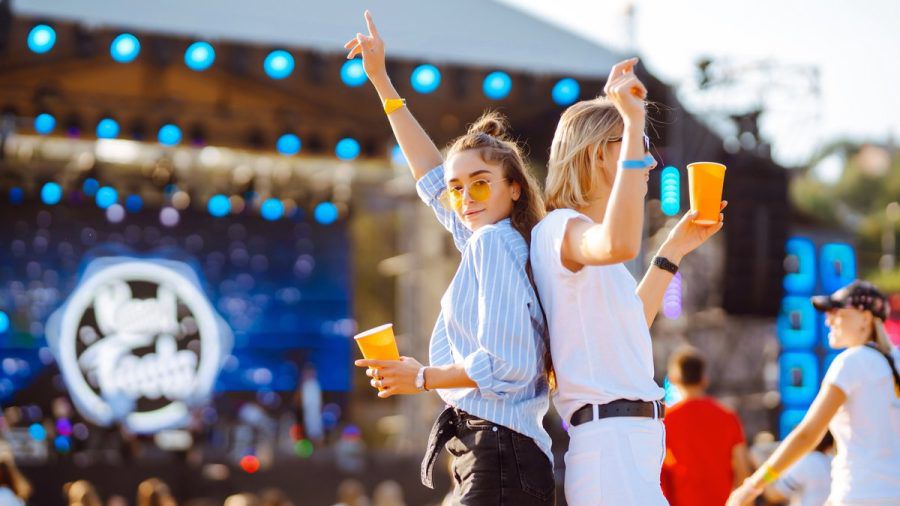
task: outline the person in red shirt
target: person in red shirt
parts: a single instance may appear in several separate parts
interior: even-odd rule
[[[669,362],[669,380],[676,388],[682,399],[679,403],[667,409],[664,421],[666,432],[666,452],[661,479],[664,494],[672,506],[722,506],[733,489],[740,485],[750,472],[749,459],[742,426],[738,417],[706,394],[708,383],[705,360],[696,349],[686,348],[673,354]]]

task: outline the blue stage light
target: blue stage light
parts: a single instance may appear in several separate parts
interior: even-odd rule
[[[361,149],[358,141],[352,138],[343,138],[336,144],[335,152],[337,157],[343,160],[352,160],[358,157]]]
[[[54,205],[60,202],[62,195],[62,190],[59,184],[53,182],[49,182],[44,184],[41,190],[41,198],[44,204],[50,205]]]
[[[574,78],[563,78],[555,84],[552,90],[552,97],[555,103],[562,106],[566,106],[575,102],[578,98],[580,94],[580,85]]]
[[[807,411],[806,409],[784,409],[779,418],[779,436],[782,440],[785,439],[802,420],[805,416]]]
[[[341,71],[341,79],[344,84],[351,87],[357,87],[363,85],[367,80],[367,79],[361,59],[355,59],[357,58],[346,61],[342,66]]]
[[[101,139],[110,139],[118,137],[120,130],[119,124],[114,120],[110,118],[103,118],[98,123],[96,129],[96,136]]]
[[[811,351],[803,352],[784,352],[779,359],[779,390],[781,394],[781,400],[784,406],[795,409],[807,409],[817,394],[820,383],[818,371],[818,356]]]
[[[284,213],[284,206],[282,202],[275,198],[269,198],[263,202],[260,211],[263,218],[269,221],[275,221],[281,218]]]
[[[264,70],[267,75],[273,79],[282,79],[287,77],[293,72],[295,65],[294,57],[288,52],[283,50],[276,50],[269,53],[264,62]]]
[[[8,315],[4,311],[0,311],[0,335],[8,331],[10,326],[10,320]]]
[[[318,203],[314,210],[314,217],[317,222],[323,225],[329,225],[335,222],[338,218],[339,213],[337,207],[331,202],[325,202]]]
[[[284,155],[293,155],[298,153],[301,149],[301,140],[297,135],[290,133],[285,133],[279,137],[276,143],[276,148],[278,152]]]
[[[132,61],[139,55],[141,47],[137,37],[129,33],[122,33],[113,40],[110,46],[110,54],[115,61],[122,63],[127,63]]]
[[[668,216],[676,216],[680,211],[680,173],[677,168],[668,165],[661,173],[660,192],[661,208],[664,214]]]
[[[483,93],[489,98],[495,100],[499,100],[508,96],[512,87],[512,82],[510,77],[507,73],[500,71],[495,71],[487,75],[483,82]]]
[[[56,31],[51,27],[44,24],[39,24],[32,28],[28,35],[27,42],[29,49],[35,53],[42,54],[51,50],[55,44],[56,40]]]
[[[83,193],[88,197],[94,197],[97,191],[100,187],[100,183],[94,178],[88,178],[83,182],[82,189]]]
[[[831,293],[848,284],[856,278],[856,254],[853,246],[845,243],[828,243],[821,246],[819,257],[819,271],[823,293]]]
[[[44,441],[47,435],[45,429],[42,424],[38,423],[34,423],[29,426],[28,430],[30,437],[36,441]]]
[[[789,237],[785,244],[786,257],[784,262],[786,273],[783,280],[783,287],[787,294],[805,296],[812,295],[816,287],[817,276],[816,253],[815,245],[810,239],[799,236]]]
[[[228,197],[222,194],[217,194],[210,198],[208,202],[208,210],[211,215],[217,217],[222,217],[228,215],[231,210],[231,204]]]
[[[125,203],[125,207],[128,211],[132,213],[136,213],[140,211],[143,206],[143,202],[142,198],[138,195],[132,194],[127,197]]]
[[[37,133],[42,135],[46,135],[52,132],[55,128],[56,124],[56,120],[53,115],[46,113],[42,113],[35,117],[34,124],[34,128]]]
[[[114,188],[107,186],[98,189],[96,194],[95,201],[98,207],[105,209],[116,203],[118,200],[118,193]]]
[[[14,187],[9,190],[9,199],[12,204],[16,205],[21,204],[24,200],[24,191],[18,187]]]
[[[59,453],[68,453],[71,449],[71,444],[69,438],[65,436],[59,435],[54,438],[54,445],[56,449]]]
[[[215,62],[215,51],[211,44],[202,41],[198,41],[190,45],[185,52],[184,60],[187,66],[191,69],[197,71],[203,71],[210,67]]]
[[[180,128],[173,124],[166,124],[159,129],[158,136],[158,142],[166,146],[174,146],[180,143],[182,136]]]
[[[411,76],[411,83],[415,91],[423,94],[427,94],[433,92],[439,87],[441,80],[441,74],[438,68],[433,65],[428,64],[424,64],[417,67],[413,72]]]

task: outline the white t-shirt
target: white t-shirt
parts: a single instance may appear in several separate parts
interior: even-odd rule
[[[531,258],[534,277],[549,323],[551,351],[557,382],[554,404],[567,424],[575,410],[588,403],[602,404],[619,399],[651,401],[663,398],[664,392],[655,382],[651,339],[644,315],[642,302],[636,293],[637,283],[624,265],[584,266],[577,272],[570,271],[562,264],[561,251],[566,227],[570,219],[580,219],[592,223],[589,217],[570,209],[557,209],[548,214],[532,231]]]
[[[895,393],[892,373],[886,359],[877,351],[866,346],[855,346],[842,352],[834,359],[823,380],[823,384],[832,384],[844,392],[848,398],[828,424],[836,443],[836,454],[832,466],[832,489],[830,499],[833,503],[842,504],[856,502],[879,504],[900,505],[900,402]],[[894,354],[895,363],[900,364],[896,348]]]
[[[803,457],[786,471],[774,485],[775,489],[785,497],[790,497],[790,506],[821,506],[825,504],[829,496],[831,484],[831,467],[832,457],[818,451],[812,451]]]

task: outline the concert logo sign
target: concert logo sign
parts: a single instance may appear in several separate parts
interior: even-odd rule
[[[64,305],[51,315],[47,325],[48,340],[74,404],[84,417],[99,425],[105,426],[120,423],[131,432],[145,434],[184,426],[189,422],[191,408],[208,402],[216,379],[232,346],[232,332],[205,295],[194,271],[187,264],[168,260],[115,257],[94,260],[86,268],[76,288]]]

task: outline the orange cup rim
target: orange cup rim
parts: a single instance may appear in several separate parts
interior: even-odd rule
[[[688,168],[691,168],[692,166],[699,165],[709,165],[721,167],[724,170],[728,169],[727,168],[724,164],[716,162],[710,162],[700,161],[698,162],[693,162],[687,165]]]
[[[371,329],[365,331],[354,336],[354,339],[359,339],[367,337],[382,332],[387,329],[392,327],[394,325],[391,323],[387,323]]]

